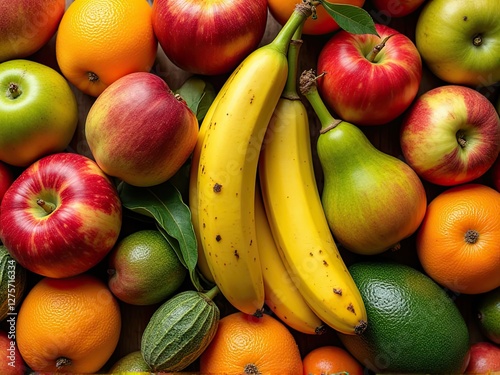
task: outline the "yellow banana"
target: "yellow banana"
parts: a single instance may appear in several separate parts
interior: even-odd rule
[[[231,82],[219,100],[206,130],[201,150],[198,172],[198,206],[200,237],[207,262],[216,284],[227,300],[237,309],[248,314],[260,314],[264,303],[264,290],[261,266],[256,241],[254,202],[258,158],[266,128],[286,82],[288,67],[286,53],[290,41],[295,30],[311,13],[310,5],[300,4],[272,42],[255,50],[237,67]]]
[[[323,323],[307,304],[296,287],[283,263],[275,243],[266,215],[259,187],[257,185],[255,197],[255,215],[257,242],[263,275],[264,284],[265,300],[266,305],[288,326],[300,332],[307,334],[322,334],[326,328]]]
[[[272,233],[289,274],[303,297],[310,307],[322,321],[337,331],[349,334],[359,334],[367,327],[367,317],[365,307],[358,289],[350,275],[334,241],[323,210],[315,178],[310,141],[309,123],[305,106],[297,95],[296,80],[290,79],[276,108],[269,125],[261,152],[258,168],[263,200]],[[296,78],[296,63],[289,71],[295,70]]]

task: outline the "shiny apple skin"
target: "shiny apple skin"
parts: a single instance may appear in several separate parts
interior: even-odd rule
[[[218,75],[228,73],[233,69],[251,52],[258,46],[265,33],[267,18],[267,0],[213,0],[209,1],[191,0],[154,0],[152,10],[152,20],[153,28],[160,45],[168,58],[177,66],[190,73],[206,75]]]
[[[124,76],[109,86],[93,104],[87,116],[85,126],[85,136],[94,160],[105,173],[135,186],[147,187],[163,183],[172,177],[188,159],[196,145],[199,126],[196,116],[183,99],[175,96],[164,80],[155,74],[144,72],[136,72]]]
[[[20,58],[25,58],[36,52],[49,42],[49,41],[55,33],[65,10],[66,0],[7,0],[0,2],[0,44],[0,62]]]
[[[470,87],[491,85],[500,81],[500,1],[496,0],[428,0],[422,9],[417,20],[415,31],[415,42],[424,62],[437,77],[451,84],[465,85]]]
[[[488,99],[475,90],[464,86],[454,85],[446,85],[429,90],[417,99],[407,113],[401,124],[400,142],[403,155],[409,165],[424,179],[435,184],[445,186],[451,186],[468,182],[480,177],[492,166],[500,151],[500,120],[494,107]],[[465,146],[459,143],[458,138],[465,139]]]
[[[467,368],[465,371],[466,374],[489,374],[493,372],[500,371],[500,347],[492,343],[485,341],[480,341],[482,342],[477,342],[472,345],[470,351],[470,360]]]
[[[85,272],[101,261],[114,245],[120,232],[122,220],[122,206],[116,189],[112,182],[92,160],[82,155],[71,153],[56,153],[38,160],[23,171],[6,192],[1,206],[0,221],[1,227],[0,238],[14,259],[27,269],[40,275],[55,278],[69,277]],[[37,202],[38,198],[55,205],[55,209],[48,214]]]
[[[332,36],[319,53],[317,67],[317,74],[326,74],[318,79],[318,90],[327,105],[342,119],[357,125],[380,125],[388,123],[402,114],[409,106],[417,94],[422,77],[422,64],[420,56],[413,42],[406,36],[388,26],[376,23],[376,29],[381,38],[370,34],[355,35],[342,30]],[[367,58],[368,53],[385,38],[393,35],[378,54],[373,62]]]

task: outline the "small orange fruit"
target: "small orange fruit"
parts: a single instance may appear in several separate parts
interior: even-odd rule
[[[308,35],[321,35],[333,32],[339,30],[339,26],[332,17],[326,10],[323,5],[318,5],[316,8],[316,14],[314,19],[311,15],[305,22],[303,28],[302,33]],[[296,4],[301,2],[298,0],[268,0],[268,6],[271,14],[278,23],[283,26],[287,21],[289,19],[295,8]],[[351,5],[361,7],[365,4],[365,0],[337,0],[333,3],[340,4]]]
[[[302,362],[299,350],[294,337],[285,325],[272,316],[265,314],[261,317],[257,317],[239,312],[227,315],[221,319],[215,336],[207,348],[200,356],[200,373],[205,374],[239,374],[243,375],[260,374],[302,375]]]
[[[56,39],[56,56],[58,64],[62,73],[73,85],[86,94],[96,97],[108,86],[119,78],[130,73],[140,71],[150,72],[156,57],[158,44],[152,25],[152,7],[146,0],[79,0],[71,3],[61,19]]]
[[[482,184],[470,183],[449,188],[438,195],[429,204],[424,219],[417,233],[416,244],[418,257],[423,268],[427,274],[439,284],[455,292],[470,294],[484,293],[500,286],[500,193],[488,186]]]
[[[303,360],[303,375],[319,375],[348,373],[350,375],[361,375],[364,373],[364,369],[356,359],[346,350],[337,346],[322,346],[314,349],[305,356]]]
[[[33,371],[42,372],[91,373],[98,371],[108,361],[115,349],[119,339],[121,328],[121,317],[118,303],[104,282],[91,275],[82,274],[73,277],[59,279],[43,278],[31,289],[22,303],[19,311],[16,330],[18,347],[22,357],[26,363]]]

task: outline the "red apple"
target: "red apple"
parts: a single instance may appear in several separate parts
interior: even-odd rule
[[[5,193],[10,186],[14,180],[14,177],[12,171],[8,165],[0,161],[0,204],[2,200]]]
[[[65,10],[66,0],[10,0],[0,2],[0,36],[0,62],[20,58],[24,58],[29,56],[36,52],[49,42],[49,41],[55,33]]]
[[[500,371],[500,347],[489,342],[477,342],[472,345],[470,351],[470,360],[468,366],[465,371],[465,374],[487,374],[496,371]]]
[[[132,185],[139,186],[153,186],[166,181],[178,171],[191,155],[197,141],[198,129],[198,121],[194,113],[180,96],[174,94],[163,79],[151,73],[137,72],[125,76],[114,82],[99,96],[90,109],[85,123],[85,136],[91,152],[96,162],[106,174],[116,177]]]
[[[25,375],[27,369],[24,361],[18,349],[15,339],[15,330],[16,316],[11,316],[6,319],[8,327],[8,331],[0,330],[0,351],[2,354],[2,358],[0,361],[0,374],[5,375]]]
[[[376,29],[381,38],[370,34],[352,34],[342,30],[334,34],[326,43],[320,52],[317,65],[317,73],[325,75],[318,79],[318,90],[327,105],[343,120],[359,125],[379,125],[392,121],[407,109],[417,94],[422,76],[422,64],[419,53],[411,40],[403,34],[387,26],[380,24],[376,24]]]
[[[121,202],[115,187],[94,161],[82,155],[71,153],[56,153],[40,159],[25,169],[9,188],[5,194],[1,205],[0,222],[0,239],[15,260],[27,269],[41,275],[54,278],[68,277],[85,272],[102,260],[115,244],[121,228],[122,218]]]
[[[265,32],[267,19],[267,0],[219,0],[211,1],[189,0],[154,0],[152,10],[152,18],[153,28],[160,45],[168,58],[181,69],[193,73],[207,75],[217,75],[227,73],[233,69],[252,51],[258,46]]]
[[[430,90],[418,97],[409,110],[402,122],[400,140],[402,151],[407,163],[424,179],[437,185],[450,186],[469,182],[481,176],[492,166],[500,151],[500,119],[492,103],[484,96],[477,91],[464,86],[454,85],[445,85]]]
[[[426,0],[372,0],[373,4],[377,10],[377,12],[371,12],[371,16],[378,22],[381,22],[382,19],[387,22],[393,17],[397,18],[406,16],[416,11]]]

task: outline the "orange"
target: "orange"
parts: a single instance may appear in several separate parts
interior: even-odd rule
[[[299,350],[294,337],[285,325],[272,316],[265,314],[261,317],[257,317],[240,312],[236,312],[223,317],[219,322],[217,332],[210,344],[200,356],[200,373],[205,374],[237,374],[242,375],[259,374],[264,375],[268,374],[293,375],[302,374],[302,362]]]
[[[311,16],[306,20],[303,28],[302,33],[308,35],[321,35],[333,32],[339,29],[338,25],[322,5],[316,5],[316,14],[317,18],[315,19]],[[296,4],[300,3],[302,0],[268,0],[268,6],[271,14],[276,21],[281,25],[285,24],[295,9]],[[364,6],[365,0],[336,0],[332,3],[339,4],[343,4],[352,5],[360,7]]]
[[[68,81],[86,94],[96,97],[108,86],[119,78],[132,72],[143,71],[150,72],[156,57],[158,43],[152,27],[152,8],[146,0],[76,0],[69,5],[61,20],[56,38],[56,58],[61,71]]]
[[[303,359],[303,375],[323,375],[339,373],[345,373],[351,375],[361,375],[364,373],[364,369],[360,364],[349,352],[342,348],[337,346],[321,346],[310,351]]]
[[[119,305],[104,282],[90,275],[82,274],[71,278],[61,279],[43,278],[31,289],[22,303],[19,311],[16,330],[18,347],[22,357],[26,363],[33,371],[42,372],[88,373],[97,372],[109,359],[117,346],[121,329],[121,318]]]
[[[424,219],[417,233],[416,244],[418,257],[423,268],[427,274],[439,284],[455,292],[469,294],[483,293],[500,286],[500,193],[488,186],[482,184],[470,183],[449,188],[438,195],[429,203]]]

